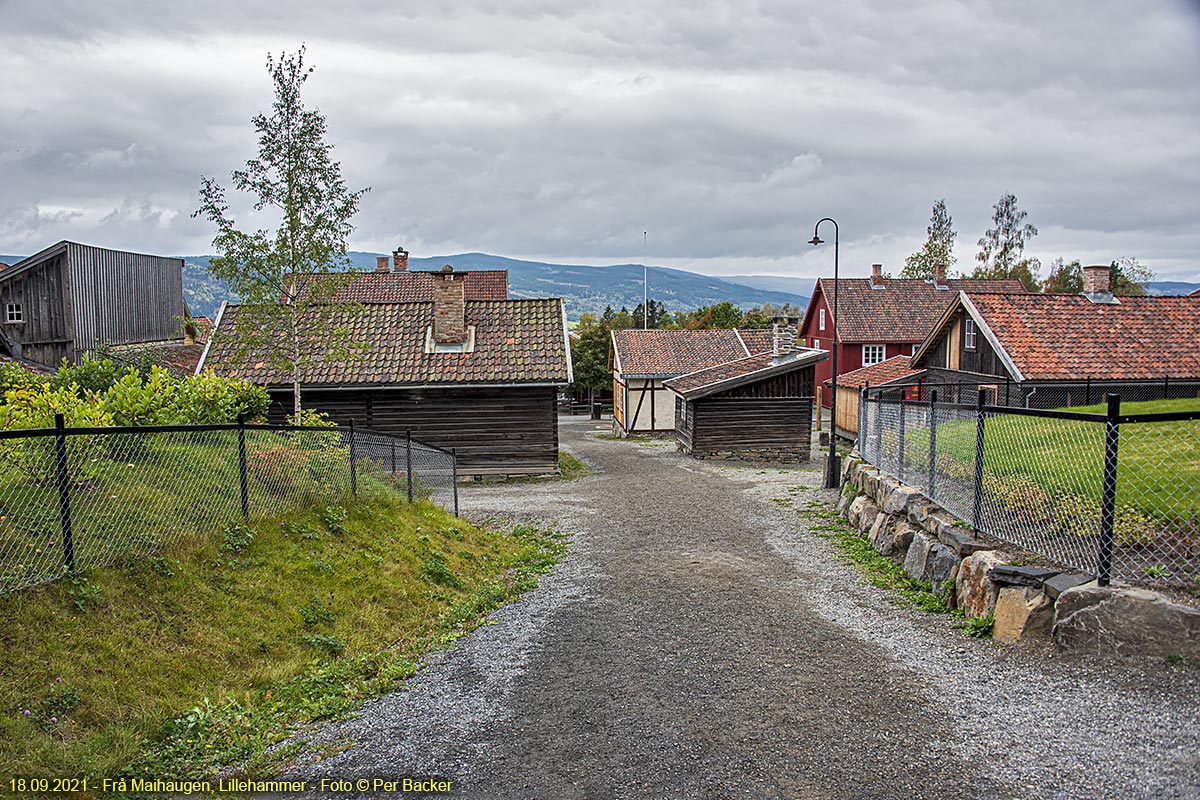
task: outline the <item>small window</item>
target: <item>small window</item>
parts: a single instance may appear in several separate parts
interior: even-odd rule
[[[964,331],[964,348],[968,350],[976,350],[977,342],[977,330],[974,320],[969,316],[965,318]]]
[[[21,303],[8,303],[6,306],[6,323],[23,323],[23,309]]]
[[[885,360],[885,345],[879,344],[873,345],[863,345],[863,353],[862,366],[868,366],[879,363]]]
[[[823,308],[819,310],[819,329],[824,332],[826,325],[826,312]]]
[[[815,349],[820,349],[820,339],[818,338],[814,338],[813,341],[812,347]]]

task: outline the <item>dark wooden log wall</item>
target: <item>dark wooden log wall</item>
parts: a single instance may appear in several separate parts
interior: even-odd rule
[[[64,358],[74,362],[75,354],[72,317],[67,304],[66,273],[66,254],[62,253],[31,269],[0,284],[0,324],[9,338],[22,344],[20,357],[56,369]],[[6,322],[6,310],[9,303],[18,303],[22,305],[23,322],[10,324]]]
[[[785,450],[807,458],[811,448],[813,398],[732,398],[712,396],[689,402],[686,412],[691,451],[697,453],[712,453],[721,451],[742,452],[750,450]]]
[[[440,447],[457,449],[460,475],[471,475],[473,468],[487,473],[538,474],[557,470],[558,443],[556,387],[498,388],[438,388],[337,390],[305,390],[302,394],[303,407],[325,412],[335,421],[345,426],[352,418],[357,426],[402,435],[410,428],[415,439]],[[272,392],[273,402],[269,412],[270,422],[283,423],[292,410],[291,391]]]
[[[1006,369],[977,324],[976,327],[976,347],[972,350],[966,349],[965,322],[966,314],[962,313],[957,323],[960,327],[961,357],[960,370],[998,376],[1002,378],[1008,374]]]

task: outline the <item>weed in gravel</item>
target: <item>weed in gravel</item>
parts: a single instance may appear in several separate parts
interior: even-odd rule
[[[560,450],[558,456],[558,462],[559,470],[563,480],[568,481],[580,479],[590,474],[591,470],[587,464],[573,455],[565,451]]]
[[[969,618],[958,624],[955,625],[962,630],[965,635],[975,638],[984,639],[991,638],[994,626],[994,617],[991,613],[987,615]]]

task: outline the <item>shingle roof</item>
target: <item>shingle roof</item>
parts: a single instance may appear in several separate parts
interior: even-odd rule
[[[113,360],[126,365],[141,363],[142,359],[147,358],[151,362],[176,375],[189,375],[194,373],[202,357],[204,350],[203,341],[188,345],[183,340],[176,342],[146,344],[118,345],[110,348],[109,357]]]
[[[923,374],[925,370],[910,368],[911,357],[907,355],[898,355],[881,362],[838,375],[839,388],[856,389],[861,389],[868,385],[875,386]],[[832,383],[831,379],[823,382],[828,386]]]
[[[784,356],[776,357],[770,352],[760,353],[700,370],[664,381],[663,385],[688,399],[692,399],[802,367],[814,364],[828,357],[826,352],[809,348],[804,348]]]
[[[355,272],[349,285],[338,290],[333,299],[334,302],[379,303],[394,302],[414,302],[431,301],[433,297],[433,272],[404,270],[396,272]],[[462,276],[465,300],[508,300],[508,274],[506,270],[460,271],[454,273]]]
[[[837,299],[838,327],[841,341],[849,343],[919,343],[925,338],[943,311],[956,296],[956,291],[1026,293],[1024,286],[1017,280],[948,279],[945,283],[950,289],[938,289],[929,281],[918,279],[881,279],[877,285],[867,278],[839,278],[840,300],[835,297],[834,280],[820,277],[814,297],[819,291],[825,293],[830,310]],[[810,302],[809,313],[815,304]]]
[[[1025,380],[1160,379],[1165,376],[1200,379],[1200,351],[1196,343],[1196,332],[1200,330],[1200,297],[1119,297],[1116,304],[1094,303],[1080,295],[1044,294],[1008,295],[970,293],[965,297],[978,312],[982,322],[1007,353]]]
[[[655,376],[676,376],[739,359],[771,348],[771,331],[722,329],[694,330],[622,329],[612,331],[612,341],[622,373],[628,377]]]
[[[433,321],[433,303],[366,303],[355,309],[332,307],[313,309],[323,317],[317,335],[305,343],[305,351],[315,363],[302,369],[301,382],[304,386],[344,385],[535,383],[565,384],[569,381],[568,359],[562,301],[556,298],[465,302],[466,325],[474,327],[474,351],[467,353],[425,353],[427,332]],[[226,306],[202,367],[213,367],[219,374],[243,377],[267,386],[290,384],[290,378],[256,355],[236,360],[236,340],[240,306]],[[365,343],[365,349],[350,361],[320,362],[319,355],[329,349],[334,328],[348,329],[351,341]]]

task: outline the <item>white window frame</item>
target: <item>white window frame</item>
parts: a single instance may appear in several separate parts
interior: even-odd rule
[[[814,337],[813,341],[813,345],[812,345],[814,349],[820,349],[820,339]]]
[[[965,317],[964,323],[963,342],[964,349],[974,351],[977,349],[977,327],[974,320],[969,315]]]
[[[9,302],[6,306],[6,313],[5,320],[7,324],[15,324],[24,322],[23,315],[23,307],[21,303],[13,302]]]
[[[880,363],[886,359],[886,344],[864,344],[862,347],[862,366],[865,367]],[[875,360],[868,360],[868,352],[878,356]]]
[[[826,310],[823,308],[819,308],[819,330],[824,331],[826,328]]]

